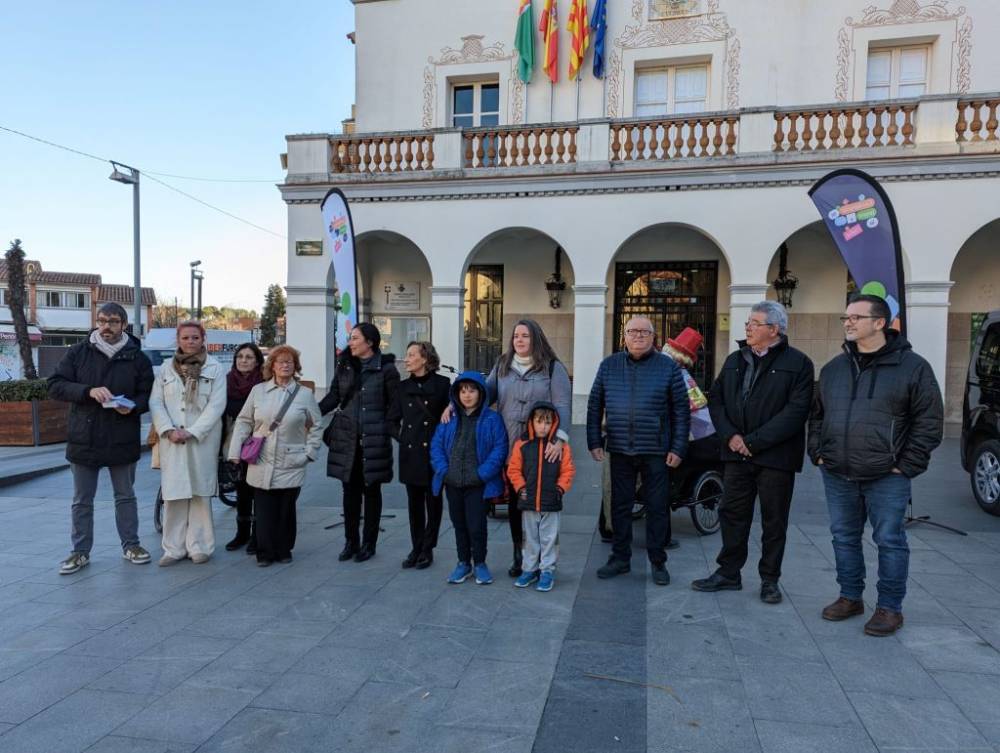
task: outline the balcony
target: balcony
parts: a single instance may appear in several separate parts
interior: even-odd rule
[[[288,186],[335,182],[351,184],[465,178],[685,170],[713,167],[769,166],[823,162],[889,160],[998,153],[1000,149],[997,112],[1000,107],[1000,93],[965,96],[937,95],[914,99],[828,104],[790,108],[746,108],[734,111],[616,120],[600,119],[487,128],[447,129],[331,136],[321,134],[289,136]]]

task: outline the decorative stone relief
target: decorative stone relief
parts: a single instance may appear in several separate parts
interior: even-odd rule
[[[707,12],[696,16],[642,22],[642,0],[635,0],[633,7],[633,16],[639,23],[635,25],[627,25],[621,35],[614,40],[609,60],[609,71],[607,81],[607,116],[613,118],[626,115],[621,112],[624,90],[623,50],[658,47],[700,42],[725,41],[725,58],[722,62],[725,72],[726,107],[733,110],[739,107],[740,42],[734,29],[729,25],[725,14],[718,11],[720,0],[707,0]]]
[[[952,0],[894,0],[887,9],[872,5],[863,8],[861,18],[857,20],[848,16],[838,34],[838,50],[834,93],[836,101],[846,101],[849,95],[850,83],[850,72],[854,49],[853,38],[855,29],[878,26],[946,21],[954,21],[956,28],[955,42],[958,52],[958,68],[956,78],[951,82],[958,93],[967,93],[971,84],[972,18],[966,15],[965,6],[956,6]],[[965,16],[964,20],[959,26],[959,19]]]
[[[513,60],[514,56],[510,54],[505,54],[504,43],[497,42],[487,46],[483,44],[484,35],[469,35],[461,37],[462,44],[459,48],[445,47],[441,49],[439,57],[429,56],[424,72],[423,104],[422,111],[422,128],[433,128],[436,105],[437,85],[436,67],[444,65],[467,64]]]

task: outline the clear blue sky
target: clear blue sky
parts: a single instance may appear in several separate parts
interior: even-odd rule
[[[152,171],[210,178],[267,179],[265,183],[220,183],[162,178],[178,188],[284,236],[287,212],[274,183],[283,179],[278,156],[284,151],[286,133],[338,132],[354,98],[354,48],[344,36],[353,29],[353,5],[347,0],[153,2],[148,0],[4,3],[0,75],[0,125]],[[28,254],[50,270],[100,273],[108,283],[132,283],[132,188],[108,180],[111,166],[0,132],[0,243],[20,237]],[[260,310],[268,283],[286,281],[285,241],[205,208],[147,179],[141,181],[142,282],[163,297],[189,299],[189,261],[200,258],[205,275],[204,302],[213,305],[233,304]]]

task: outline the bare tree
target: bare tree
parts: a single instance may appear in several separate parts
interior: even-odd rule
[[[26,294],[24,261],[25,255],[19,239],[15,239],[5,254],[8,277],[8,307],[10,308],[23,369],[24,379],[37,379],[37,374],[33,360],[27,320],[25,313]]]

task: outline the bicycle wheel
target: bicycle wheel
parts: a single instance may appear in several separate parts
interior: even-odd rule
[[[720,526],[719,513],[722,503],[724,484],[722,475],[716,471],[708,471],[699,476],[693,487],[690,508],[693,525],[701,535],[709,535],[719,530]]]
[[[162,488],[158,488],[157,496],[154,505],[154,528],[157,533],[162,534],[162,513],[164,501],[162,495]]]
[[[237,503],[237,484],[239,476],[240,467],[225,461],[220,461],[218,469],[218,485],[217,496],[224,504],[230,507],[234,507]]]

